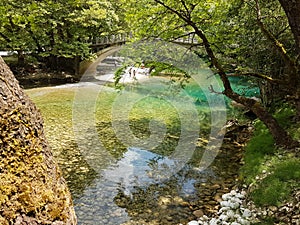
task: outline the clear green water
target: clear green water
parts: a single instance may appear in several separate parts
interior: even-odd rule
[[[62,169],[73,196],[76,213],[78,217],[78,224],[152,224],[175,224],[184,223],[195,218],[193,211],[197,209],[196,205],[208,204],[202,195],[204,185],[230,177],[232,166],[224,166],[225,159],[216,159],[209,168],[201,168],[207,146],[198,140],[207,140],[224,122],[220,115],[226,111],[223,102],[195,83],[189,84],[184,90],[177,86],[171,87],[166,80],[162,82],[152,82],[130,85],[122,92],[96,85],[84,85],[80,87],[73,87],[38,89],[28,90],[29,95],[33,98],[41,110],[45,119],[47,135],[56,157]]]

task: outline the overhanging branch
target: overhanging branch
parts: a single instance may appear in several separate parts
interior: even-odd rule
[[[284,80],[276,79],[273,78],[264,74],[258,73],[249,72],[247,73],[237,73],[227,74],[227,76],[244,76],[260,78],[260,79],[265,80],[272,83],[283,84],[287,83]]]

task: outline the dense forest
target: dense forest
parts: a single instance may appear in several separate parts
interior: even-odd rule
[[[241,105],[256,116],[271,135],[277,147],[283,151],[293,154],[297,157],[299,153],[299,137],[292,132],[299,129],[291,126],[299,124],[300,114],[300,0],[271,0],[267,1],[257,0],[175,0],[142,0],[138,1],[128,0],[52,0],[30,1],[2,0],[0,4],[0,51],[15,52],[18,63],[12,66],[20,68],[33,64],[49,71],[67,71],[75,74],[78,73],[78,62],[96,57],[90,48],[91,40],[96,37],[120,34],[130,34],[129,42],[135,40],[149,40],[158,39],[171,42],[193,35],[198,44],[196,48],[191,48],[209,67],[222,83],[223,89],[220,93],[210,86],[210,91],[216,94],[222,94]],[[233,90],[230,77],[245,77],[260,89],[260,99],[246,97]],[[0,94],[3,99],[1,110],[6,112],[6,117],[15,115],[6,111],[15,110],[15,105],[5,105],[5,98],[10,98],[14,93],[3,87],[7,86],[8,79],[13,79],[12,76],[4,78],[5,73],[1,70],[0,80],[1,84]],[[292,113],[282,121],[275,115],[287,107]],[[5,119],[1,118],[1,132],[8,131],[3,128]],[[4,141],[0,140],[1,153],[4,148]],[[2,218],[0,207],[0,223]],[[7,69],[3,64],[2,68]]]

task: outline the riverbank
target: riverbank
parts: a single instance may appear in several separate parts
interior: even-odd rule
[[[191,221],[188,225],[203,225],[234,224],[279,225],[282,224],[296,225],[300,225],[300,170],[299,149],[289,149],[279,148],[274,145],[274,141],[265,126],[259,121],[253,122],[253,133],[243,148],[242,166],[239,172],[239,184],[237,189],[234,189],[229,193],[223,195],[219,211],[213,215],[208,216],[206,215],[199,217],[198,220]],[[283,105],[281,109],[276,112],[275,116],[282,126],[286,127],[296,140],[300,140],[300,127],[298,122],[294,118],[295,114],[294,110],[287,105]],[[243,197],[237,200],[236,195],[241,196],[241,192]]]

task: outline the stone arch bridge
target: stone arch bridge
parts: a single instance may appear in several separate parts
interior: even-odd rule
[[[97,59],[92,61],[86,61],[78,62],[78,76],[80,77],[84,74],[86,75],[94,73],[96,66],[108,56],[120,50],[121,46],[125,44],[127,40],[131,38],[131,35],[123,33],[124,34],[116,34],[104,36],[95,37],[91,37],[87,42],[91,49],[91,51],[97,55]],[[192,33],[175,39],[170,42],[177,44],[190,48],[199,47],[197,46],[201,45],[196,38],[194,33]]]

